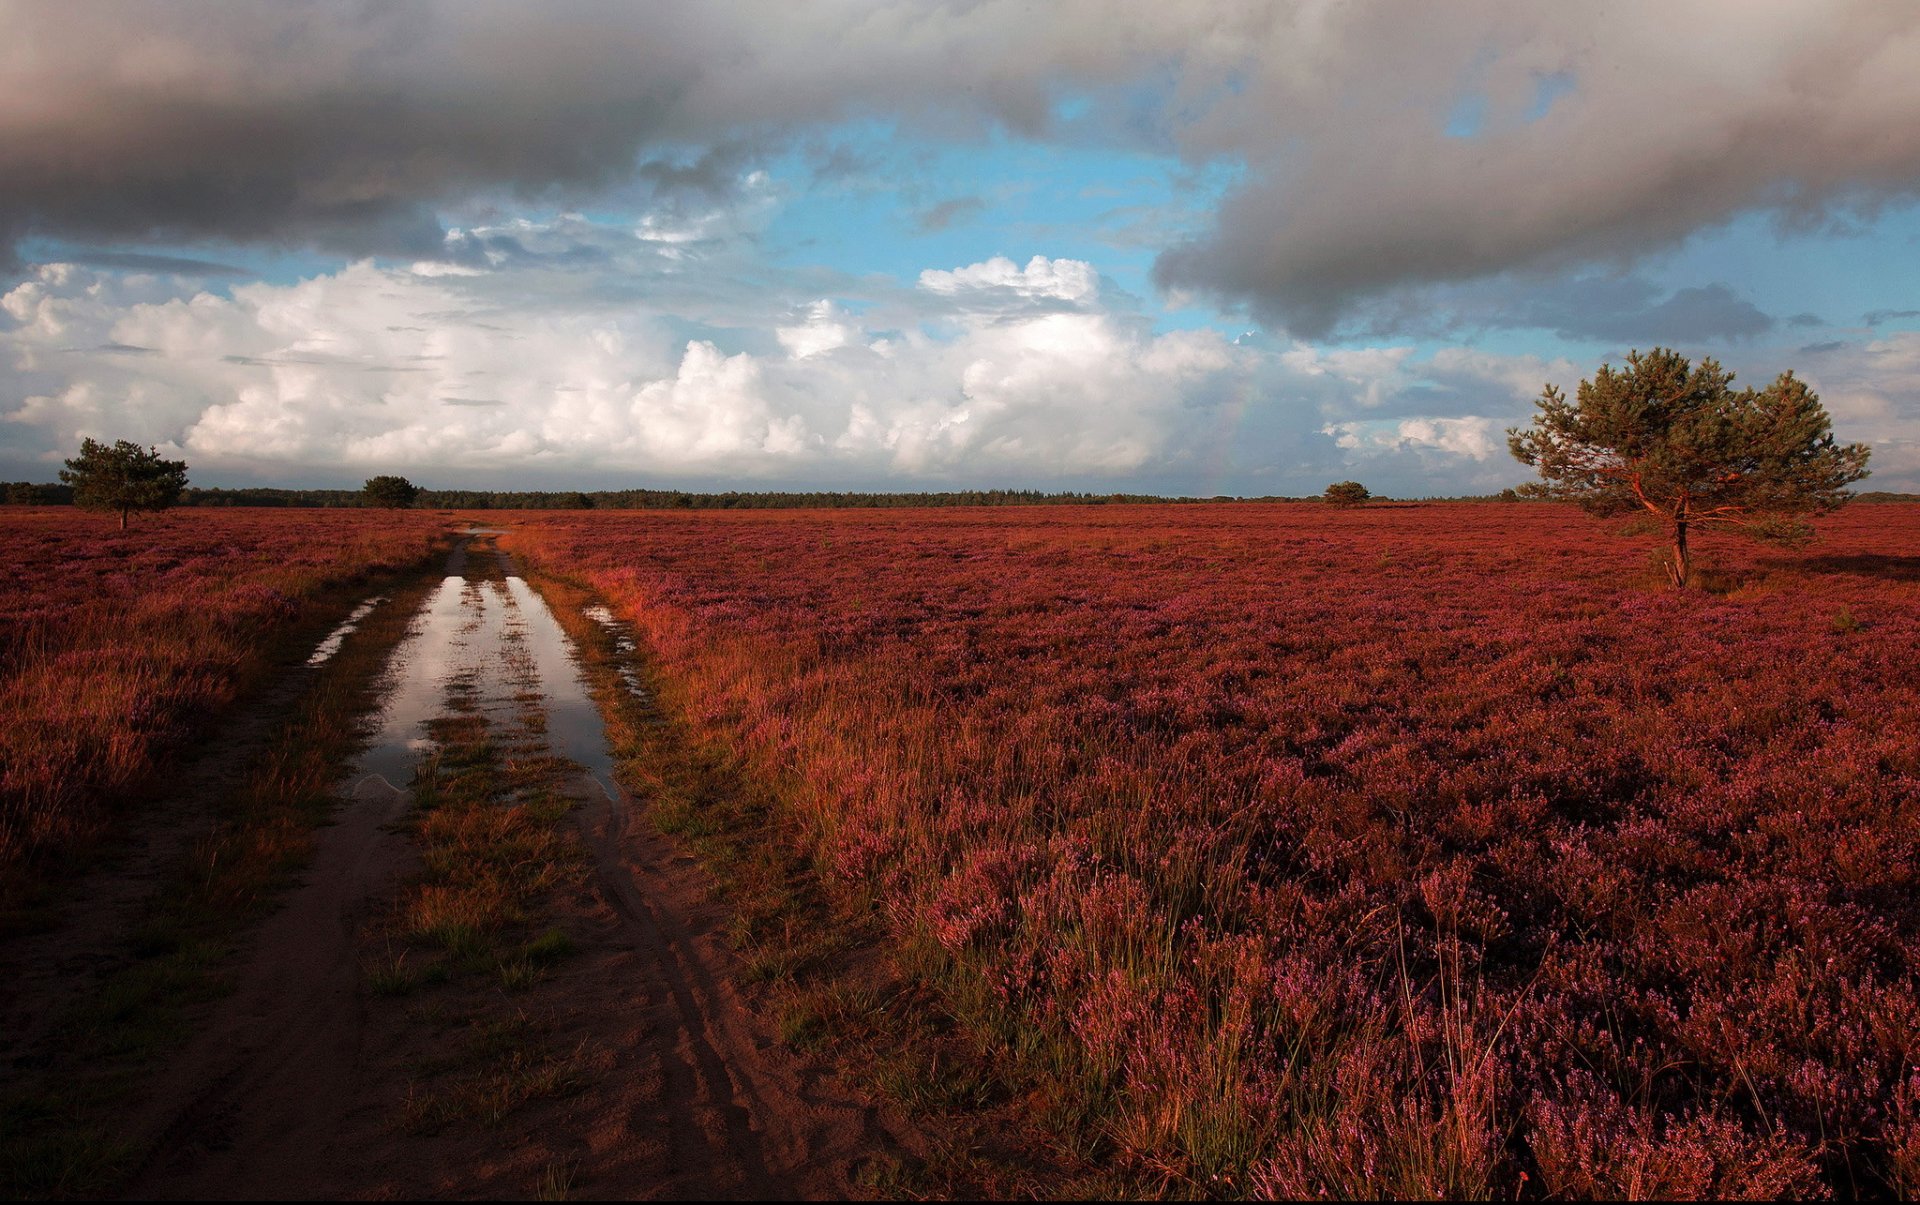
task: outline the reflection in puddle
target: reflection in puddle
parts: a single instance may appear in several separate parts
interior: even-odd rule
[[[362,602],[318,645],[305,664],[310,667],[316,667],[324,663],[338,652],[346,636],[352,633],[375,607],[386,600],[384,596],[374,596]]]
[[[356,789],[376,779],[396,790],[404,789],[422,752],[434,748],[426,724],[451,710],[473,711],[512,722],[531,696],[544,708],[546,739],[553,752],[585,768],[609,798],[615,798],[612,761],[599,712],[588,693],[567,638],[543,600],[516,574],[503,581],[447,576],[427,601],[389,661],[387,693],[379,710],[379,728],[353,774]]]
[[[569,639],[543,601],[520,576],[509,576],[506,584],[526,623],[527,644],[538,680],[545,694],[546,731],[554,752],[587,769],[610,798],[615,797],[612,759],[599,709],[591,698]]]
[[[465,618],[466,578],[448,575],[428,599],[389,660],[387,692],[380,706],[380,726],[353,773],[357,784],[376,777],[397,791],[405,787],[419,752],[432,744],[425,737],[424,724],[442,712],[446,685],[455,672],[456,663],[466,643],[460,630]]]
[[[582,607],[582,613],[613,636],[615,651],[625,657],[635,652],[637,645],[625,624],[618,620],[605,605],[594,604]],[[650,696],[637,671],[629,661],[623,660],[618,665],[619,675],[628,692],[640,700],[648,700]]]

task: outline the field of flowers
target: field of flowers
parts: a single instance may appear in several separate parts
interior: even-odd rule
[[[300,617],[302,605],[316,595],[420,560],[448,522],[427,513],[354,511],[182,510],[140,518],[123,533],[111,518],[63,508],[8,507],[0,510],[0,742],[0,871],[38,850],[54,848],[101,821],[114,805],[128,803],[166,753],[196,732],[262,670],[273,641]]]
[[[646,635],[688,715],[781,778],[825,868],[884,910],[904,948],[937,967],[957,1012],[1026,1075],[1057,1122],[1097,1128],[1126,1159],[1177,1193],[1319,1195],[1726,1196],[1920,1193],[1920,508],[1860,505],[1827,521],[1812,548],[1779,551],[1721,540],[1702,549],[1709,591],[1669,592],[1639,546],[1571,510],[1540,504],[1390,506],[1347,512],[1301,504],[909,512],[525,514],[507,543],[541,567],[596,587]]]

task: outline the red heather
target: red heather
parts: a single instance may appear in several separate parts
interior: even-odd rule
[[[969,1027],[1140,1167],[1202,1192],[1361,1195],[1731,1195],[1920,1192],[1920,1002],[1920,508],[1861,505],[1825,521],[1811,550],[1707,544],[1704,591],[1672,592],[1635,546],[1556,506],[1226,506],[518,516],[511,544],[542,567],[601,589],[653,644],[677,704],[788,785],[788,807],[842,887],[881,906],[900,940],[935,966]]]

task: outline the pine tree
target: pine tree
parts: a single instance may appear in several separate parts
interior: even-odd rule
[[[404,509],[413,506],[419,492],[418,488],[404,477],[383,475],[366,480],[362,492],[364,504],[396,509]]]
[[[187,484],[187,463],[163,459],[154,448],[144,448],[126,440],[116,441],[111,447],[88,438],[83,440],[80,456],[67,460],[59,475],[62,482],[74,487],[73,503],[83,509],[119,512],[121,530],[126,529],[130,512],[163,510],[174,505]]]
[[[1867,476],[1868,447],[1834,442],[1830,418],[1813,392],[1789,370],[1763,390],[1732,390],[1733,375],[1709,357],[1696,366],[1672,350],[1657,348],[1646,354],[1633,351],[1623,371],[1605,364],[1591,381],[1583,380],[1572,403],[1551,383],[1544,390],[1531,428],[1508,430],[1510,451],[1522,462],[1538,469],[1543,480],[1521,488],[1527,496],[1576,502],[1594,515],[1643,514],[1662,529],[1673,551],[1667,572],[1675,587],[1685,587],[1691,579],[1691,534],[1704,530],[1733,530],[1758,539],[1795,542],[1812,534],[1806,517],[1835,509],[1851,497],[1844,487]]]

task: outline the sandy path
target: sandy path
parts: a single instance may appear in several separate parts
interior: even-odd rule
[[[395,655],[394,702],[335,825],[323,831],[311,870],[282,910],[260,927],[234,995],[219,1004],[192,1044],[161,1077],[153,1104],[136,1123],[162,1140],[129,1190],[135,1197],[528,1196],[559,1166],[576,1194],[600,1197],[810,1198],[858,1195],[862,1168],[898,1145],[872,1109],[836,1089],[830,1076],[789,1052],[734,988],[732,953],[718,934],[724,917],[693,861],[662,837],[613,780],[604,736],[563,634],[544,605],[481,534],[469,559],[456,552],[445,582]],[[407,809],[399,765],[429,685],[463,676],[486,713],[527,706],[529,677],[537,679],[547,721],[516,752],[561,754],[584,768],[572,786],[592,876],[558,905],[580,948],[547,983],[510,999],[496,987],[445,987],[430,1008],[373,998],[362,981],[368,929],[403,882],[414,854],[409,837],[390,827]],[[416,1090],[424,1051],[446,1046],[449,1030],[504,1020],[533,1028],[587,1069],[581,1091],[519,1109],[506,1124],[410,1131],[399,1122]]]

